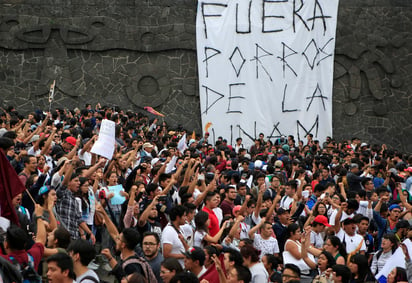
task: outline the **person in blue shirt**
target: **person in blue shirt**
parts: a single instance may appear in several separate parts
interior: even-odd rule
[[[314,189],[314,191],[310,198],[309,199],[306,204],[311,211],[313,207],[317,201],[317,200],[322,194],[325,190],[325,187],[323,185],[319,184],[317,184]]]

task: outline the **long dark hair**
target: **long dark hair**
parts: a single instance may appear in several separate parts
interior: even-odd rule
[[[76,194],[76,196],[80,198],[81,200],[82,211],[86,211],[90,206],[90,202],[88,192],[84,193],[81,191],[81,187]],[[83,177],[79,177],[80,184],[79,187],[80,187],[85,184],[88,180],[87,178]]]
[[[318,202],[313,209],[313,216],[315,216],[315,217],[319,215],[321,215],[318,210],[318,208],[321,204],[322,205],[325,207],[325,213],[322,215],[328,218],[327,211],[328,211],[328,207],[322,202]]]
[[[287,238],[290,238],[293,233],[294,235],[299,228],[300,230],[300,226],[299,225],[295,223],[292,223],[287,226]]]
[[[323,254],[326,258],[328,262],[326,269],[331,268],[336,264],[336,260],[335,259],[332,255],[332,254],[326,251],[322,251],[321,254]]]
[[[357,282],[366,282],[370,280],[370,278],[374,278],[374,277],[369,267],[367,258],[363,255],[359,254],[356,254],[350,258],[350,262],[358,265],[358,278],[354,281]],[[356,274],[352,274],[352,278],[354,278]]]
[[[400,267],[396,267],[396,274],[394,280],[395,278],[395,282],[406,281],[408,281],[407,274],[405,269]]]
[[[347,253],[345,248],[341,241],[338,237],[334,236],[329,236],[328,238],[333,246],[338,248],[338,253],[346,259]]]
[[[196,227],[196,230],[201,231],[203,231],[208,232],[208,228],[206,225],[206,223],[209,218],[209,214],[203,211],[199,211],[196,215],[194,219]]]

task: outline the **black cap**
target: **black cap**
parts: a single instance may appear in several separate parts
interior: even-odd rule
[[[277,215],[281,215],[286,213],[290,211],[285,209],[281,207],[277,210]]]

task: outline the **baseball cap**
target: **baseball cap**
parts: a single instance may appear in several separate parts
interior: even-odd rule
[[[277,211],[277,215],[281,215],[285,213],[289,212],[289,210],[287,210],[281,207],[281,209],[280,207]]]
[[[412,167],[409,167],[403,170],[406,172],[412,173]]]
[[[235,215],[239,210],[240,212],[240,210],[242,206],[241,205],[238,205],[234,206],[232,210],[232,214]]]
[[[143,144],[142,148],[153,148],[153,145],[151,143],[147,142]]]
[[[314,222],[321,224],[325,225],[323,226],[331,227],[331,226],[328,222],[328,220],[326,216],[322,215],[317,215],[313,221]]]
[[[261,168],[263,164],[261,160],[256,160],[254,163],[255,170],[256,169],[260,169]]]
[[[40,136],[38,135],[32,135],[34,136],[30,139],[29,143],[31,143],[35,142],[40,139]]]
[[[39,197],[40,196],[48,192],[49,190],[50,192],[50,187],[45,185],[41,187],[38,193]]]
[[[77,145],[76,144],[76,139],[74,137],[70,136],[68,137],[67,137],[65,141],[73,146]]]
[[[186,256],[186,257],[191,259],[194,261],[198,260],[200,264],[200,265],[204,265],[203,264],[205,260],[205,253],[202,248],[198,247],[194,247],[189,250],[185,252],[182,252],[182,254]]]
[[[275,167],[280,168],[282,168],[283,164],[284,163],[280,160],[276,160],[275,163]]]
[[[151,161],[151,165],[152,167],[156,165],[156,163],[160,161],[160,159],[158,158],[153,158]]]

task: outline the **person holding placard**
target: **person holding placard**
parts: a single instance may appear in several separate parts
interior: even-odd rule
[[[107,186],[102,188],[99,192],[99,197],[100,201],[109,213],[112,219],[116,226],[120,223],[121,206],[128,196],[128,195],[124,190],[123,186],[120,184],[118,184],[118,176],[116,172],[112,170],[107,176],[106,182]]]

